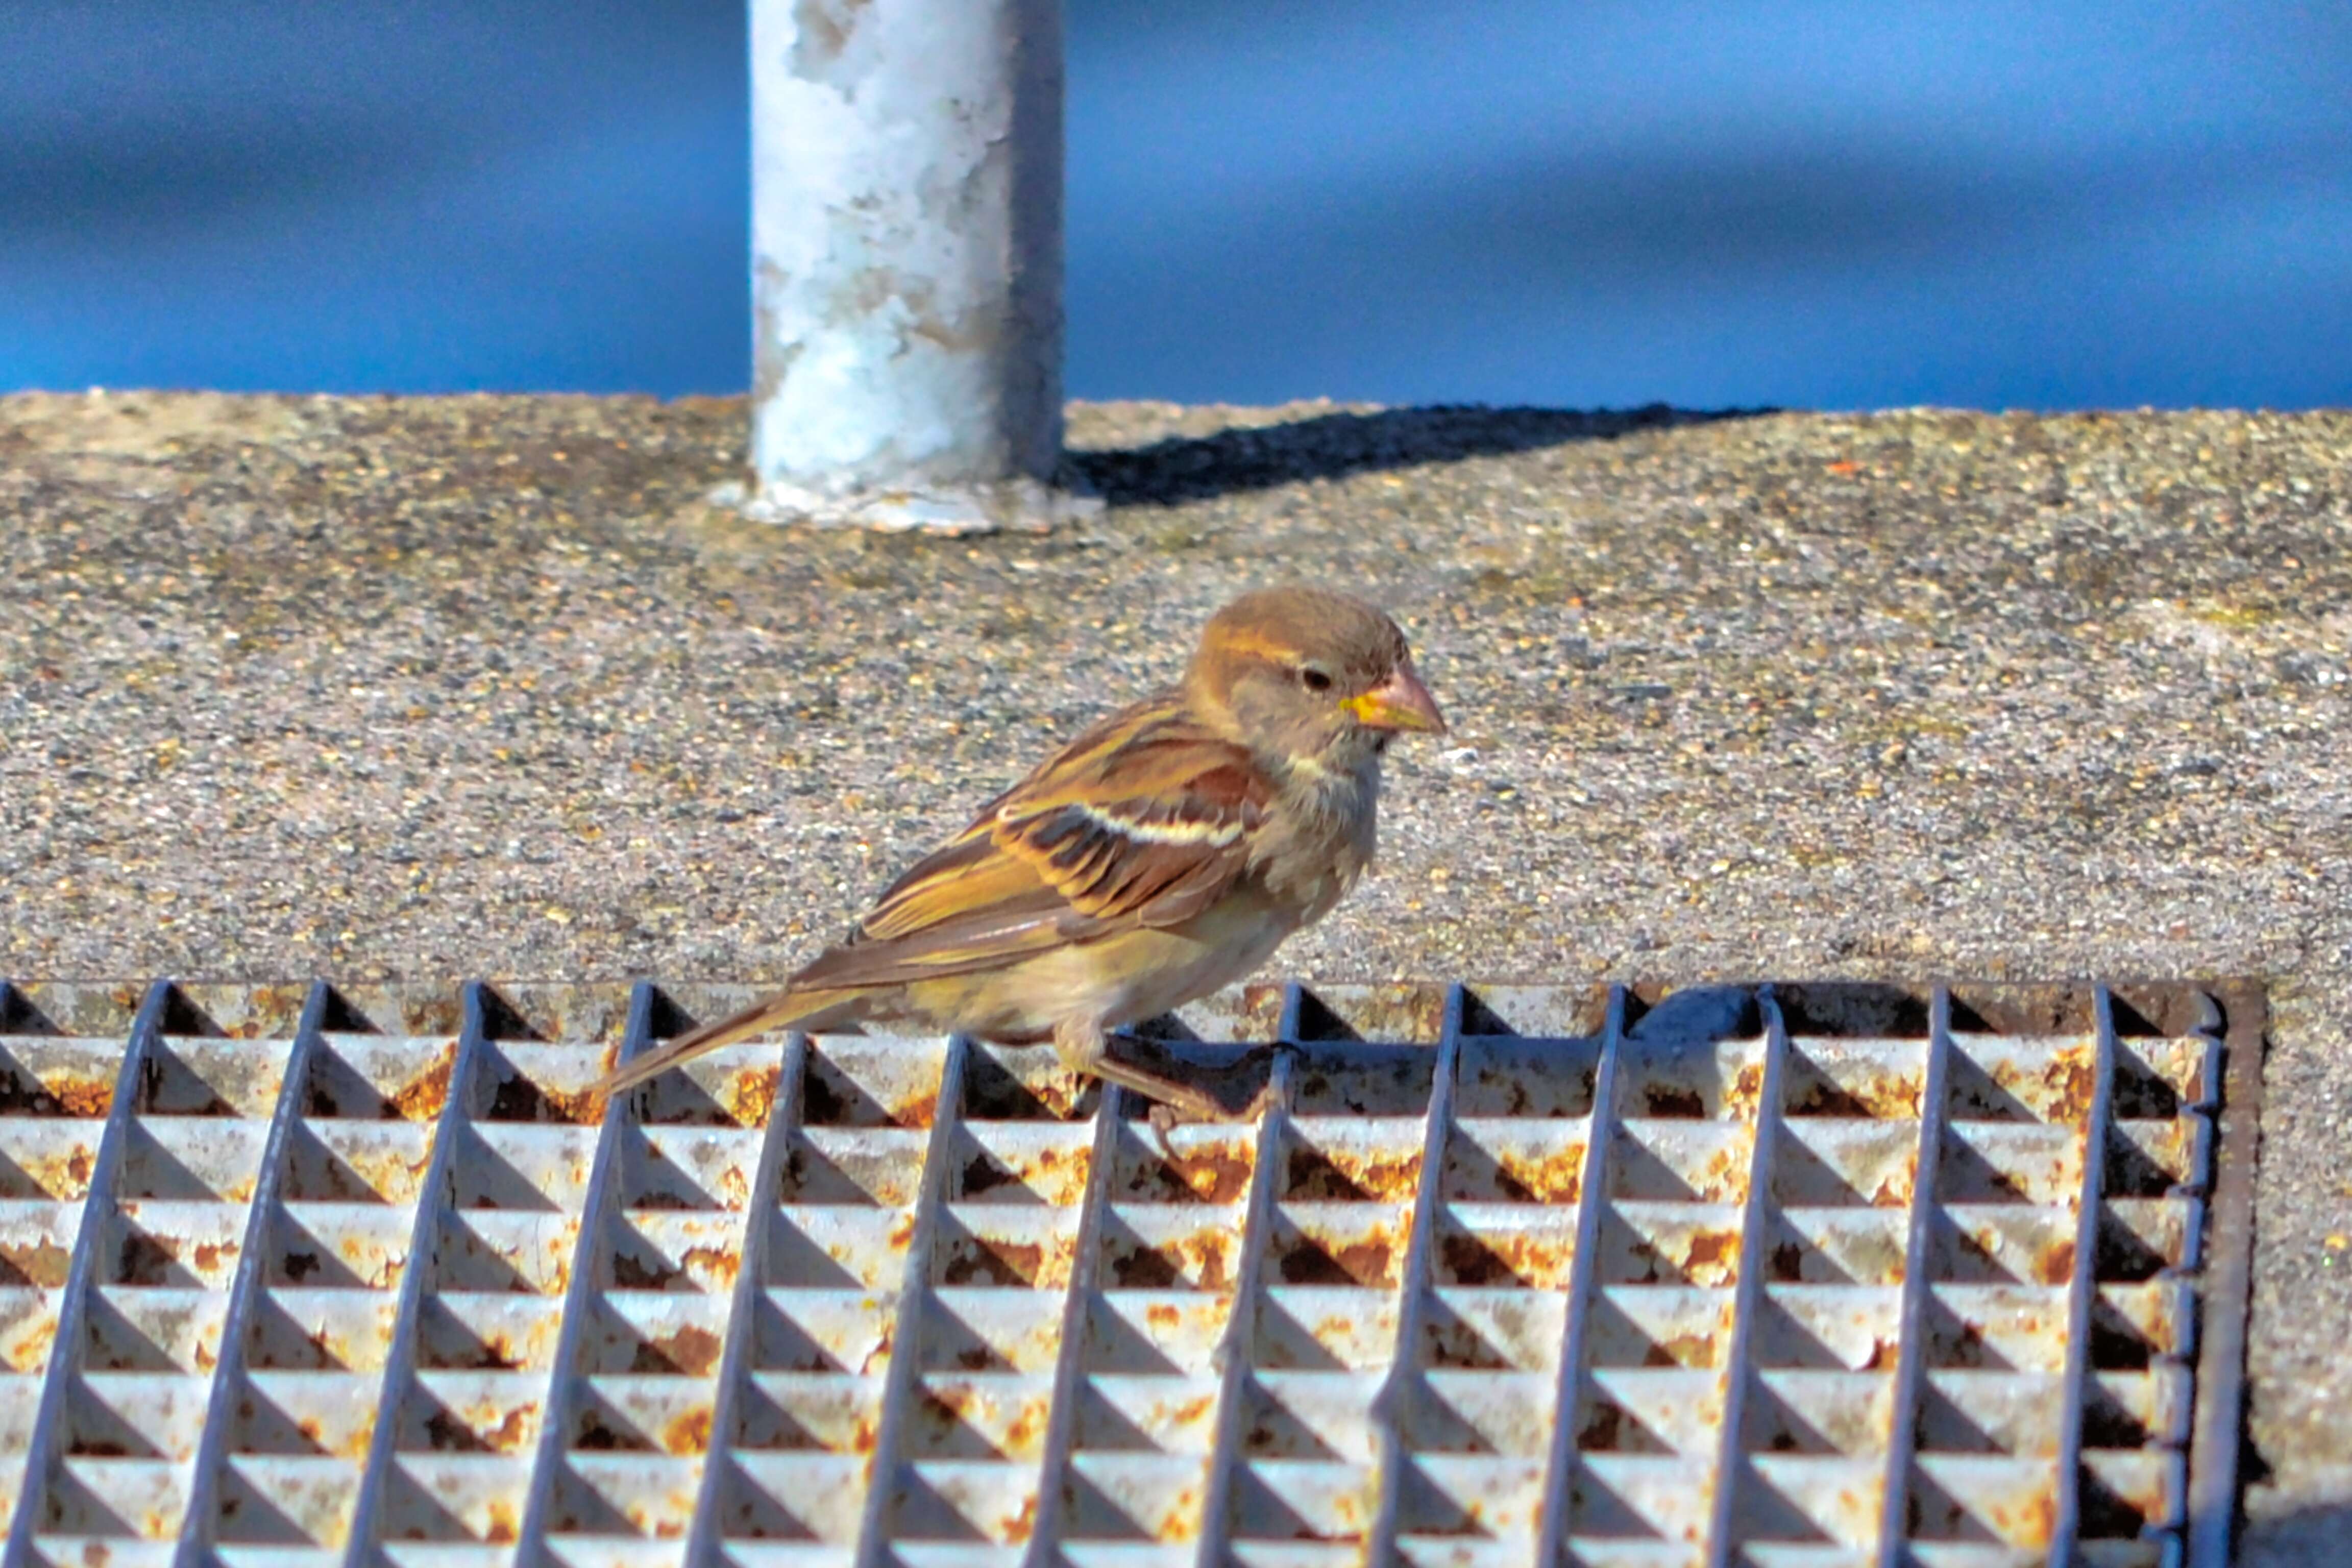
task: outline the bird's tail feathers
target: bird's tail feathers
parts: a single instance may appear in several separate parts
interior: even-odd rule
[[[748,1040],[773,1029],[834,1023],[845,1001],[839,993],[786,990],[721,1020],[692,1029],[619,1065],[595,1086],[595,1091],[608,1096],[621,1093],[704,1054]]]

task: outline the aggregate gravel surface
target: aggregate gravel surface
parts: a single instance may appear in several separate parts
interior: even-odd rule
[[[0,505],[10,549],[0,637],[0,976],[769,980],[802,962],[912,856],[1090,716],[1174,677],[1200,620],[1235,590],[1283,577],[1338,582],[1391,606],[1456,729],[1394,751],[1381,868],[1336,917],[1282,952],[1278,971],[1326,979],[2261,975],[2272,985],[2254,1311],[2249,1563],[2337,1562],[2352,1504],[2352,414],[1576,416],[1529,411],[1075,406],[1070,441],[1109,510],[1066,533],[949,541],[750,524],[705,499],[742,466],[742,404],[537,397],[392,400],[121,394],[0,397]]]

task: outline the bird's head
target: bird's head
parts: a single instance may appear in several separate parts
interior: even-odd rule
[[[1404,636],[1392,620],[1375,606],[1347,595],[1302,586],[1253,592],[1228,604],[1208,622],[1187,675],[1188,690],[1207,710],[1229,721],[1237,737],[1268,758],[1340,763],[1376,755],[1398,731],[1445,732],[1446,723],[1432,695],[1415,673]]]

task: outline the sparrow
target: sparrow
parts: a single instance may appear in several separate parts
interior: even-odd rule
[[[1441,709],[1414,670],[1405,636],[1386,614],[1359,598],[1323,589],[1294,585],[1248,593],[1210,618],[1180,684],[1103,718],[977,812],[971,824],[894,881],[847,936],[792,975],[780,993],[734,1016],[679,1036],[618,1067],[598,1088],[620,1092],[704,1053],[782,1027],[817,1033],[876,1023],[1017,1045],[1050,1040],[1068,1068],[1136,1090],[1190,1120],[1228,1114],[1195,1071],[1159,1069],[1109,1054],[1114,1032],[1175,1009],[1251,974],[1291,935],[1327,916],[1373,860],[1382,754],[1400,731],[1445,732]]]

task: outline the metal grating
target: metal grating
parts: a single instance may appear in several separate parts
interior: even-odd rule
[[[1337,1568],[1340,1564],[1990,1568],[2025,1563],[2221,1566],[2234,1500],[2260,997],[2181,987],[1247,988],[1172,1019],[1157,1048],[1275,1077],[1274,1108],[1256,1121],[1157,1130],[1037,1049],[877,1037],[796,1037],[719,1052],[608,1109],[582,1091],[613,1059],[744,999],[740,988],[0,985],[0,1496],[13,1521],[1,1566],[534,1568],[729,1563],[740,1568]],[[2225,1026],[2231,1104],[2216,1155]]]

